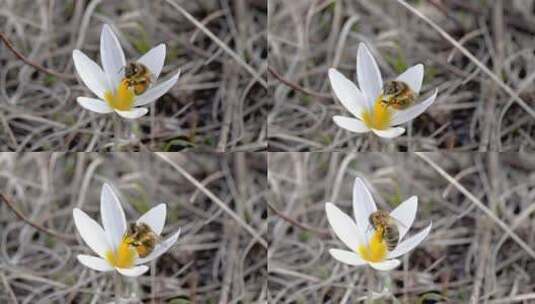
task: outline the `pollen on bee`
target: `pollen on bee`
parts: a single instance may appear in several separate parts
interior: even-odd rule
[[[365,260],[371,262],[380,262],[385,260],[387,252],[387,246],[382,236],[383,235],[382,231],[376,230],[373,234],[369,241],[369,245],[360,245],[358,249],[359,255]]]
[[[106,252],[106,259],[109,263],[115,267],[122,268],[130,268],[134,266],[135,260],[137,256],[137,253],[134,247],[130,246],[128,241],[125,237],[119,245],[115,252],[110,250]]]
[[[104,97],[109,106],[117,110],[123,111],[127,111],[131,109],[134,103],[135,95],[133,91],[129,87],[127,83],[123,80],[119,85],[115,93],[108,91],[105,92]]]
[[[383,105],[381,101],[383,97],[380,95],[375,102],[373,107],[371,111],[367,110],[363,112],[362,119],[366,126],[369,128],[380,130],[385,130],[390,126],[392,115],[391,111],[388,107]]]

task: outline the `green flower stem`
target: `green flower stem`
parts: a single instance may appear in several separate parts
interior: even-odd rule
[[[368,280],[368,295],[367,304],[372,304],[375,300],[383,298],[391,299],[393,302],[391,303],[401,303],[395,297],[393,291],[393,286],[392,279],[390,275],[390,272],[376,271],[369,267],[367,274]]]

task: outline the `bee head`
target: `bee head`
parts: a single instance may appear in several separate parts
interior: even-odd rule
[[[391,95],[395,94],[399,91],[399,87],[396,81],[386,81],[383,87],[383,94],[386,95]]]
[[[136,64],[132,63],[129,63],[125,68],[125,77],[131,77],[135,75],[139,72],[139,69]]]
[[[130,223],[128,229],[128,234],[133,235],[137,233],[138,232],[138,228],[136,224],[137,223]]]

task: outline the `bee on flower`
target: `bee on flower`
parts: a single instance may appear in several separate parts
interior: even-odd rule
[[[325,208],[328,222],[338,238],[347,246],[350,250],[336,249],[330,249],[329,252],[333,258],[343,263],[356,266],[369,265],[377,270],[389,271],[399,266],[400,262],[397,258],[412,250],[426,238],[432,228],[432,223],[415,235],[403,240],[412,225],[416,215],[418,204],[416,195],[410,198],[390,212],[383,210],[378,210],[371,194],[361,179],[356,177],[353,188],[353,203],[354,219],[343,212],[332,203],[326,203]]]
[[[438,89],[432,95],[420,103],[418,99],[424,76],[424,68],[422,64],[418,64],[409,68],[394,80],[384,82],[377,64],[365,44],[361,43],[358,48],[357,55],[357,73],[358,87],[334,68],[329,69],[329,79],[335,95],[342,104],[355,118],[340,116],[333,116],[334,122],[340,127],[349,131],[359,133],[366,133],[371,131],[382,138],[395,138],[405,133],[405,128],[398,126],[413,119],[421,114],[435,101]]]
[[[101,194],[100,209],[102,222],[102,226],[77,207],[73,209],[73,216],[75,225],[81,237],[88,247],[92,249],[98,256],[81,254],[77,256],[78,261],[87,267],[97,271],[110,271],[117,270],[121,275],[135,277],[144,273],[150,268],[144,264],[157,258],[171,248],[175,243],[180,233],[180,229],[167,239],[161,241],[160,236],[164,227],[166,215],[166,204],[159,204],[151,209],[127,227],[125,215],[117,195],[110,185],[104,183]]]
[[[165,44],[161,44],[151,49],[137,60],[127,63],[123,50],[116,36],[109,25],[103,25],[100,41],[100,53],[102,68],[78,49],[74,50],[72,55],[76,71],[82,81],[98,98],[88,97],[78,97],[77,102],[84,108],[93,112],[104,114],[114,112],[126,119],[136,119],[147,114],[148,110],[145,106],[161,97],[174,86],[180,76],[180,71],[167,80],[160,83],[155,83],[163,67],[166,51]]]

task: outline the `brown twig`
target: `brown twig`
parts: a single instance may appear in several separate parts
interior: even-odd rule
[[[4,194],[0,193],[0,200],[4,202],[16,215],[19,219],[27,223],[34,228],[45,233],[62,240],[67,241],[75,240],[75,237],[69,235],[65,235],[48,229],[40,225],[33,222],[29,219],[17,209],[14,205]]]
[[[31,61],[28,59],[21,53],[15,49],[13,45],[4,33],[0,32],[0,39],[4,42],[7,47],[7,48],[11,50],[15,56],[27,64],[38,70],[53,76],[64,79],[76,79],[76,77],[72,75],[68,75],[60,73],[57,72],[46,68],[36,63]]]
[[[314,228],[299,222],[295,220],[284,214],[278,210],[268,202],[267,203],[268,207],[276,214],[281,218],[294,226],[295,226],[304,230],[307,230],[312,232],[318,234],[323,237],[327,237],[331,234],[326,230],[322,230]]]
[[[281,82],[289,87],[293,88],[295,90],[307,95],[323,99],[331,99],[333,98],[329,95],[320,93],[308,90],[286,79],[276,71],[270,66],[268,66],[268,69],[271,74]]]

